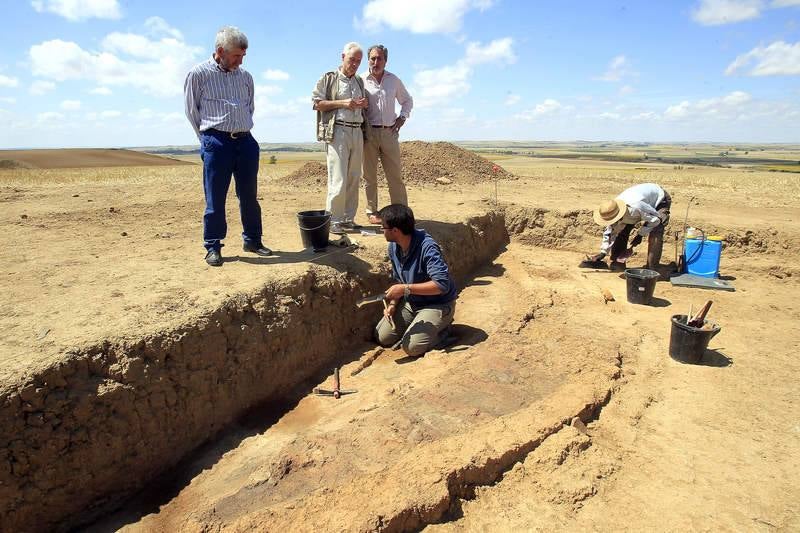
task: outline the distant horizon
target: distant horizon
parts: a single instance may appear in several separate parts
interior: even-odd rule
[[[109,0],[95,1],[23,0],[6,12],[6,29],[0,36],[7,58],[0,62],[0,148],[186,146],[197,141],[184,113],[183,84],[189,68],[211,57],[215,35],[221,25],[237,25],[248,35],[249,45],[243,66],[255,79],[255,124],[252,133],[259,142],[282,143],[314,142],[315,126],[310,92],[323,72],[337,68],[344,43],[357,40],[364,49],[381,42],[390,50],[387,69],[401,78],[415,101],[400,139],[476,140],[481,139],[596,139],[607,142],[730,144],[791,144],[800,141],[800,0],[679,0],[671,2],[529,2],[489,0],[342,0],[334,11],[320,1],[282,4],[229,0],[222,11],[210,0],[197,0],[189,11],[181,3]],[[367,61],[362,61],[358,73],[367,72]],[[325,16],[308,16],[323,7]]]

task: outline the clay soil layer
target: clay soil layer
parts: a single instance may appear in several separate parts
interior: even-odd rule
[[[0,530],[37,531],[69,529],[159,531],[405,531],[425,528],[467,531],[538,530],[795,530],[799,529],[800,423],[797,417],[798,269],[794,265],[800,232],[797,184],[790,177],[731,169],[676,170],[664,164],[641,169],[625,163],[590,168],[588,163],[507,158],[497,161],[509,175],[410,185],[409,197],[419,223],[439,240],[461,288],[455,322],[456,344],[412,361],[397,351],[376,349],[369,338],[381,308],[355,309],[354,300],[385,289],[390,274],[381,235],[352,234],[358,245],[317,254],[302,249],[295,213],[324,205],[324,185],[312,181],[290,185],[285,178],[304,163],[262,166],[260,187],[266,244],[277,252],[271,259],[241,252],[235,196],[228,203],[229,230],[223,268],[206,267],[200,242],[202,203],[198,166],[49,173],[21,169],[0,171],[2,244],[10,256],[0,279],[5,297],[0,315]],[[679,228],[691,197],[690,224],[726,237],[721,270],[737,292],[712,292],[657,283],[654,306],[628,304],[625,280],[616,273],[577,269],[583,254],[596,248],[601,230],[591,222],[590,207],[638,180],[662,183],[674,197],[672,229]],[[668,358],[670,317],[714,299],[710,318],[722,326],[700,365],[685,365]],[[408,166],[439,158],[442,169],[460,157],[449,147],[418,144]],[[339,400],[311,394],[312,387],[330,388],[332,367],[340,367],[344,386],[358,391]],[[670,234],[663,258],[665,274],[674,249]],[[642,251],[631,260],[641,267]]]

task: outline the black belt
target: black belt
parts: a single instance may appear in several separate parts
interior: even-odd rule
[[[209,128],[201,133],[214,133],[221,134],[228,137],[232,139],[237,139],[245,136],[249,134],[249,131],[229,132],[220,130],[213,128]]]
[[[370,127],[375,128],[386,128],[384,129],[394,128],[394,125],[387,126],[381,125],[373,125]]]
[[[336,120],[333,124],[346,127],[356,128],[360,128],[362,125],[361,123],[353,122],[349,122]]]

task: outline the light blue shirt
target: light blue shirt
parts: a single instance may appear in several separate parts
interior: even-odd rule
[[[251,74],[240,67],[231,71],[223,70],[213,58],[195,66],[187,75],[184,86],[185,112],[199,139],[201,132],[211,128],[227,132],[243,132],[251,130],[253,126],[254,100],[254,83]]]

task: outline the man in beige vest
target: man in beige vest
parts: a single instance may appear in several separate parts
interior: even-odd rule
[[[370,126],[370,134],[364,145],[364,155],[363,170],[367,203],[366,210],[369,222],[374,224],[381,223],[377,213],[378,205],[377,182],[377,165],[380,158],[387,180],[391,204],[408,205],[407,194],[402,178],[401,157],[399,143],[399,131],[408,118],[413,107],[413,100],[400,79],[395,75],[385,69],[388,58],[388,49],[382,45],[373,45],[368,49],[369,72],[364,77],[364,84],[368,97],[367,119]],[[395,111],[395,101],[401,105],[399,117]]]
[[[354,221],[358,205],[359,186],[362,173],[363,144],[368,126],[365,116],[368,103],[362,80],[356,74],[364,53],[358,43],[350,42],[345,45],[342,54],[342,64],[337,70],[325,73],[318,81],[312,94],[313,107],[317,112],[317,139],[326,143],[328,178],[326,209],[331,212],[331,233],[342,234],[349,230],[361,229]]]

